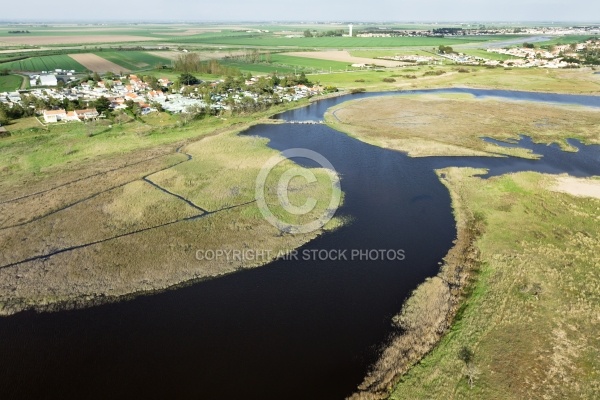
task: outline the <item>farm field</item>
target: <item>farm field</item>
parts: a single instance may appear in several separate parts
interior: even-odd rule
[[[73,70],[77,72],[83,72],[87,69],[68,55],[65,54],[61,55],[57,55],[34,57],[22,60],[5,63],[0,64],[1,68],[5,69],[9,69],[13,71],[24,71],[28,72],[43,71],[51,71],[56,69]]]
[[[309,58],[312,58],[320,60],[334,61],[352,64],[375,64],[386,67],[396,67],[402,64],[399,62],[387,60],[376,60],[372,58],[360,57],[352,56],[348,51],[342,50],[333,50],[329,51],[309,52],[298,52],[286,53],[290,56]]]
[[[454,45],[467,43],[489,41],[488,37],[469,37],[462,39],[415,37],[379,38],[357,38],[335,37],[309,38],[292,38],[269,36],[250,35],[224,36],[215,34],[215,37],[199,36],[180,38],[175,39],[183,43],[234,45],[256,46],[279,47],[318,48],[358,48],[408,46],[423,46],[432,47],[440,45]]]
[[[82,64],[88,70],[100,73],[112,72],[113,73],[130,72],[130,70],[114,63],[93,53],[82,53],[80,54],[72,54],[69,56],[76,61]]]
[[[158,65],[171,65],[171,60],[167,57],[162,57],[158,56],[156,51],[152,54],[142,51],[103,51],[94,53],[100,57],[131,71],[156,67]]]
[[[139,42],[156,40],[159,38],[129,35],[79,35],[75,34],[73,35],[51,36],[38,36],[22,35],[18,36],[2,37],[0,40],[0,46],[3,44],[15,45],[13,44],[34,45],[64,45],[103,43],[114,43]]]
[[[8,75],[4,76],[0,76],[0,92],[12,91],[20,88],[23,81],[23,77],[16,75]]]
[[[263,74],[278,73],[285,74],[294,73],[294,68],[289,66],[275,65],[264,63],[251,63],[243,61],[226,59],[219,62],[226,66],[236,68],[243,72],[247,73],[247,72],[259,74]]]

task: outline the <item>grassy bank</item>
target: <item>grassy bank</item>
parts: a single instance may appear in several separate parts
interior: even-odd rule
[[[480,216],[485,227],[484,232],[476,243],[482,262],[470,295],[459,311],[452,327],[435,349],[401,378],[390,394],[393,399],[465,398],[508,399],[537,398],[594,398],[600,389],[600,341],[597,334],[600,323],[600,271],[596,255],[600,252],[598,214],[600,200],[550,191],[556,177],[526,172],[483,180],[475,176],[476,170],[449,168],[440,172],[443,182],[451,193],[456,216],[461,224],[461,215],[465,210]],[[473,357],[463,357],[467,348]]]
[[[84,133],[91,125],[76,124],[56,125],[45,130],[26,128],[2,144],[4,166],[3,195],[0,201],[0,241],[3,251],[0,257],[0,314],[9,314],[30,308],[49,310],[100,303],[234,272],[240,269],[262,265],[312,239],[323,231],[291,235],[283,234],[265,220],[254,201],[256,177],[263,164],[279,152],[267,148],[265,139],[237,135],[240,131],[260,121],[259,115],[194,122],[182,127],[167,120],[129,122],[126,127],[106,126],[89,136]],[[288,223],[302,224],[314,220],[328,205],[332,190],[327,170],[312,169],[317,181],[309,184],[301,178],[292,179],[288,188],[290,204],[304,204],[308,198],[316,198],[316,208],[302,217],[286,213],[278,203],[275,180],[296,164],[286,161],[277,165],[269,176],[265,198],[275,214]],[[258,259],[196,259],[196,250],[214,250],[233,251],[243,249],[270,252]],[[340,224],[340,219],[330,221],[328,229]]]
[[[371,91],[386,90],[413,89],[451,87],[466,87],[547,92],[581,94],[600,94],[600,77],[587,68],[554,70],[538,68],[522,69],[516,68],[512,69],[477,67],[462,67],[458,65],[448,65],[432,67],[425,66],[343,73],[319,74],[310,76],[311,80],[318,81],[322,84],[347,89],[361,87]],[[424,75],[428,71],[444,71],[443,75]],[[381,81],[387,77],[394,78],[396,82],[388,83]],[[463,72],[458,72],[461,67]]]
[[[583,107],[490,99],[475,99],[472,95],[442,94],[426,94],[364,99],[347,102],[334,107],[326,113],[326,122],[334,128],[346,132],[358,139],[377,146],[403,151],[414,157],[447,155],[456,156],[488,156],[509,155],[528,158],[536,158],[530,151],[520,148],[507,148],[483,141],[481,137],[490,137],[500,140],[516,140],[521,135],[531,136],[534,141],[541,143],[557,143],[567,150],[572,149],[565,140],[569,138],[576,138],[587,143],[600,143],[600,116],[597,110]]]

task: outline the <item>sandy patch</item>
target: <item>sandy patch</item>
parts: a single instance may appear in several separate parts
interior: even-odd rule
[[[1,43],[12,44],[39,45],[79,44],[88,43],[101,43],[124,42],[134,42],[159,40],[156,38],[152,38],[140,36],[128,35],[95,35],[83,36],[75,35],[73,36],[26,36],[4,37],[1,39]]]
[[[557,180],[555,185],[550,190],[558,192],[568,193],[575,196],[600,198],[600,180],[596,180],[577,178],[569,176],[560,176]]]
[[[97,55],[90,53],[84,53],[80,54],[74,54],[68,55],[73,59],[88,69],[92,71],[100,73],[111,72],[115,73],[126,72],[130,72],[130,70],[110,61],[107,60]]]
[[[383,60],[352,56],[348,51],[342,50],[340,51],[336,50],[329,51],[309,52],[297,52],[283,53],[287,55],[309,58],[345,62],[356,64],[374,64],[386,67],[396,67],[402,65],[402,63],[389,60]]]

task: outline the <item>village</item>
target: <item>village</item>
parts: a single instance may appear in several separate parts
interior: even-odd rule
[[[111,74],[99,80],[84,80],[71,87],[41,87],[24,91],[4,92],[0,93],[0,103],[9,110],[15,107],[30,108],[47,123],[87,121],[106,117],[105,110],[97,110],[94,106],[102,98],[108,106],[108,110],[122,110],[135,108],[136,112],[143,115],[159,111],[165,111],[175,114],[183,113],[191,109],[203,109],[212,114],[232,110],[238,106],[245,109],[259,108],[273,104],[297,101],[301,99],[318,95],[326,91],[323,87],[310,84],[303,75],[298,83],[288,79],[271,76],[228,78],[210,82],[197,81],[201,84],[180,84],[167,78],[141,77],[134,74],[115,76]],[[56,85],[55,74],[36,74],[34,79]],[[67,110],[66,104],[86,105],[81,109]],[[326,88],[330,92],[336,88]]]

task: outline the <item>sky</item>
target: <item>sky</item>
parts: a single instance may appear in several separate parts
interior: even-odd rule
[[[255,0],[248,1],[232,0],[205,1],[183,0],[104,0],[98,3],[67,0],[52,2],[45,0],[29,0],[20,2],[12,2],[10,6],[0,6],[0,21],[7,21],[141,21],[330,21],[392,21],[396,22],[425,21],[572,21],[592,22],[600,21],[600,1],[596,0],[399,0]]]

